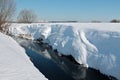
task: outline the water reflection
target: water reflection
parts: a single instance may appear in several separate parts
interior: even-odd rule
[[[27,40],[22,40],[24,39],[20,40],[19,39],[19,43],[23,46],[28,48],[36,52],[44,57],[53,61],[67,74],[71,76],[74,80],[116,80],[115,78],[111,77],[111,79],[107,76],[101,73],[97,70],[90,68],[86,69],[88,68],[85,68],[81,65],[77,64],[71,56],[67,57],[68,56],[64,56],[57,52],[57,50],[53,50],[52,47],[47,44],[43,44],[35,41],[36,42],[29,40],[31,41]]]
[[[48,47],[48,52],[49,52],[52,58],[60,67],[61,68],[68,74],[74,78],[76,80],[80,80],[85,78],[86,76],[86,68],[83,68],[82,66],[75,63],[69,59],[65,56],[57,55],[60,53],[56,53],[58,52],[52,50],[49,48]]]
[[[51,59],[58,64],[58,65],[63,71],[64,69],[64,73],[65,71],[68,75],[72,76],[75,80],[81,80],[85,79],[86,75],[86,68],[82,67],[82,65],[80,65],[71,60],[72,59],[65,56],[60,55],[56,50],[52,50],[52,48],[46,44],[40,44],[32,43],[29,48],[31,48],[31,49],[36,51],[37,52],[38,52],[45,57]],[[36,47],[37,45],[37,49]]]

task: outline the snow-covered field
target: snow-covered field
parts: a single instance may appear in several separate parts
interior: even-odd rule
[[[33,64],[30,60],[26,54],[24,49],[23,48],[19,46],[19,44],[10,37],[5,35],[1,33],[0,34],[0,80],[47,80],[42,73],[38,72],[40,71],[36,69]]]
[[[28,34],[32,36],[31,38],[34,39],[40,38],[40,37],[44,38],[44,42],[49,43],[47,44],[52,45],[53,49],[57,49],[61,54],[66,55],[72,55],[77,62],[84,65],[86,67],[91,67],[97,69],[98,69],[103,73],[108,74],[106,75],[111,75],[119,79],[120,80],[120,24],[114,23],[42,23],[38,24],[34,23],[35,24],[12,24],[10,28],[10,31],[13,35],[18,36],[21,34]]]

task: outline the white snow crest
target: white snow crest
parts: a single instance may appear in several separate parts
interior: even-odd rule
[[[41,37],[45,39],[48,37],[51,31],[51,27],[49,25],[39,24],[17,24],[19,25],[15,24],[12,24],[9,30],[12,35],[17,35],[18,36],[22,34],[22,36],[24,34],[31,35],[31,39],[37,39]],[[23,36],[23,37],[24,37],[25,36]]]
[[[17,42],[12,39],[12,38],[1,33],[0,34],[0,80],[47,80],[42,73],[39,72],[38,69],[35,68],[33,64],[30,60],[28,56],[26,55],[25,51],[22,47],[21,48],[19,44],[17,44]]]
[[[24,29],[28,29],[24,31],[26,32],[29,32],[34,38],[38,38],[42,35],[45,41],[46,42],[54,48],[52,49],[57,49],[61,54],[66,55],[72,55],[77,62],[84,65],[85,67],[89,67],[88,66],[93,68],[98,69],[103,73],[117,77],[119,80],[120,78],[120,53],[119,55],[120,49],[119,50],[120,46],[120,24],[106,23],[49,23],[44,23],[46,24],[40,23],[42,24],[31,24],[32,27],[33,25],[35,26],[31,28],[31,30],[27,28]],[[19,29],[10,29],[14,31],[13,34],[15,34],[18,32],[25,32],[18,27]],[[24,23],[24,28],[25,27],[29,26],[30,28],[30,25],[25,25]],[[23,25],[19,25],[22,27]],[[37,36],[37,37],[34,36],[38,35]],[[17,30],[19,31],[16,31]]]

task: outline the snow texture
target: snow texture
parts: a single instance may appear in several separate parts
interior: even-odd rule
[[[80,64],[82,64],[86,67],[91,67],[97,69],[98,69],[103,73],[108,74],[106,75],[111,75],[119,79],[120,80],[120,48],[120,24],[118,23],[45,23],[37,24],[33,23],[35,24],[13,24],[10,28],[11,33],[14,35],[22,33],[22,34],[26,33],[28,34],[32,34],[32,35],[34,39],[42,37],[44,40],[44,42],[46,42],[54,48],[52,49],[57,49],[61,54],[66,55],[72,55],[76,61]]]
[[[17,44],[16,41],[15,42],[12,38],[1,33],[0,34],[0,80],[47,80],[42,73],[39,72],[34,66],[26,54],[24,49]]]

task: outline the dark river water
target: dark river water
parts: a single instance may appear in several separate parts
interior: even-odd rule
[[[57,51],[58,50],[52,50],[52,48],[46,44],[39,44],[35,42],[26,40],[20,40],[18,41],[25,49],[27,54],[30,58],[33,63],[36,67],[37,68],[38,68],[41,73],[45,75],[45,77],[49,79],[50,80],[117,80],[114,77],[110,76],[109,77],[99,72],[101,71],[97,70],[96,70],[92,68],[87,68],[89,69],[82,67],[82,65],[77,64],[71,56],[67,57],[59,54]]]

